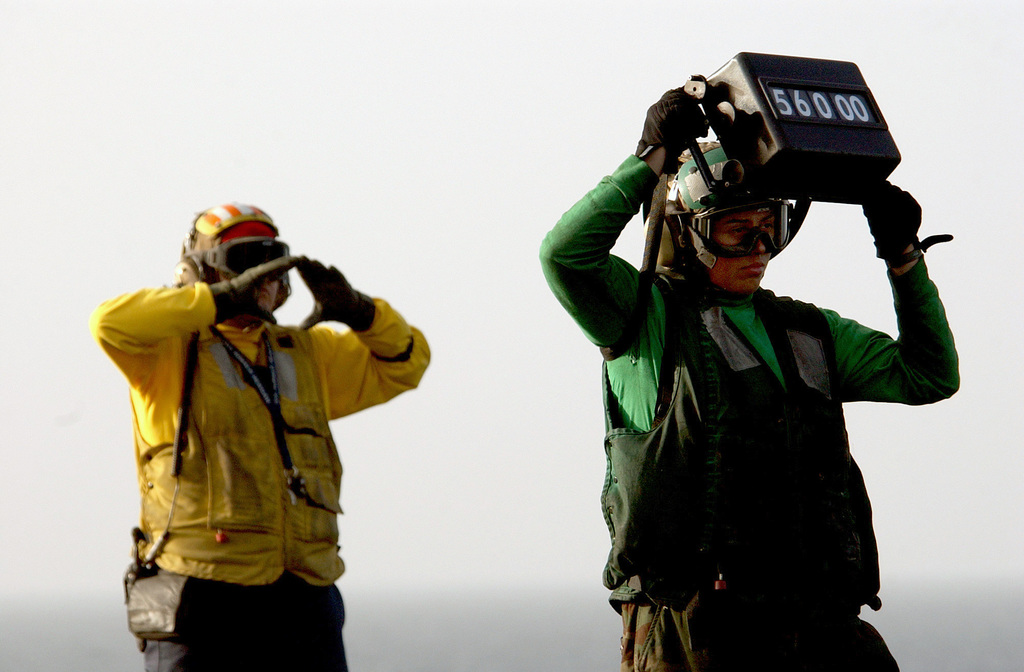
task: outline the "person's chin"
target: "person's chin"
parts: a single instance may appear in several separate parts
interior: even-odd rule
[[[237,316],[225,321],[225,324],[240,329],[246,330],[254,328],[262,323],[262,319],[258,317],[250,315],[239,315]]]

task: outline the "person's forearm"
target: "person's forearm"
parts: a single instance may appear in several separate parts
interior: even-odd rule
[[[892,279],[902,358],[913,378],[915,390],[920,400],[925,403],[949,397],[959,389],[958,355],[955,348],[954,339],[935,285],[927,276],[927,270],[919,258],[910,263],[920,266],[911,278],[913,268],[908,268],[903,275],[898,276],[894,273]]]
[[[195,287],[143,289],[108,300],[95,309],[90,319],[90,329],[97,342],[133,385],[140,388],[155,384],[152,379],[158,361],[166,363],[178,361],[182,355],[183,344],[189,334],[212,324],[215,318],[215,305],[208,286],[198,282]],[[165,366],[161,371],[172,370]]]
[[[842,318],[830,311],[825,311],[832,329],[845,400],[885,401],[912,404],[931,403],[951,396],[959,387],[958,359],[952,334],[936,288],[927,275],[927,269],[919,259],[901,275],[891,274],[899,332],[899,339],[893,340],[887,335]]]
[[[316,325],[309,330],[316,350],[327,404],[328,417],[335,418],[384,402],[403,392],[417,387],[430,361],[430,348],[422,332],[408,324],[387,302],[378,298],[376,302],[376,315],[374,321],[367,330],[360,332],[351,331],[337,332],[326,326]]]
[[[599,345],[609,345],[617,340],[636,300],[637,271],[626,262],[609,254],[620,233],[650,195],[658,178],[643,161],[631,156],[612,175],[605,178],[590,192],[566,212],[545,238],[541,247],[541,262],[546,279],[556,297],[593,342]]]
[[[213,323],[215,318],[215,305],[208,286],[198,282],[195,287],[144,289],[108,300],[99,306],[93,313],[90,320],[90,328],[97,341],[106,349],[112,348],[131,353],[141,353],[163,339],[186,335]]]

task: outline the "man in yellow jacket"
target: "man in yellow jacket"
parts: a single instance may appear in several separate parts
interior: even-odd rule
[[[430,359],[425,337],[384,301],[356,292],[337,269],[290,253],[270,216],[256,207],[233,203],[200,213],[186,239],[173,287],[144,289],[106,301],[93,312],[91,333],[129,381],[141,502],[141,524],[136,536],[140,572],[158,572],[182,583],[172,636],[145,642],[146,672],[247,669],[347,670],[341,632],[345,611],[335,583],[345,568],[337,552],[341,463],[327,421],[382,403],[418,385]],[[277,326],[272,314],[289,296],[287,272],[295,267],[313,294],[315,309],[299,328]],[[347,323],[348,330],[336,331],[322,321]]]

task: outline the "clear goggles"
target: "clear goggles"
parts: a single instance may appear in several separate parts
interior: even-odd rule
[[[700,236],[709,250],[717,256],[729,258],[745,257],[755,254],[758,243],[763,242],[767,252],[775,256],[788,244],[790,236],[789,221],[792,203],[782,200],[771,200],[720,208],[715,208],[691,215],[690,227]]]
[[[248,269],[273,260],[290,255],[288,245],[274,238],[260,237],[243,237],[230,240],[204,252],[203,260],[205,264],[222,272],[237,276]]]

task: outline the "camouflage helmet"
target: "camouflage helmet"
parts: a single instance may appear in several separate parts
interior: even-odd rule
[[[700,143],[700,148],[714,178],[724,182],[726,189],[712,192],[701,174],[695,161],[688,150],[680,157],[680,170],[668,179],[665,214],[674,244],[694,247],[698,260],[708,267],[713,266],[718,257],[742,257],[752,253],[759,240],[763,240],[769,253],[774,257],[789,243],[794,233],[789,224],[793,204],[788,200],[752,195],[737,187],[743,180],[743,167],[738,161],[730,160],[718,142]],[[729,212],[767,210],[773,214],[774,227],[763,232],[757,232],[739,245],[723,245],[715,242],[712,234],[714,223]]]

